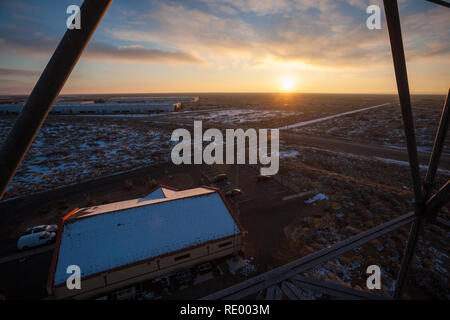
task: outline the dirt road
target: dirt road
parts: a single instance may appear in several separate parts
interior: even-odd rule
[[[292,133],[282,132],[280,137],[290,143],[318,148],[335,152],[344,153],[360,156],[378,158],[388,160],[392,160],[406,162],[408,161],[408,155],[406,149],[393,148],[387,146],[371,144],[366,144],[348,140],[339,139],[328,137],[322,137],[305,135]],[[450,170],[450,155],[445,153],[441,157],[439,168]],[[429,157],[428,153],[419,152],[418,154],[420,165],[427,166]]]

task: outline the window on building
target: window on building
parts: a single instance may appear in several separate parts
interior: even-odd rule
[[[189,258],[190,256],[190,254],[184,254],[186,255],[182,255],[177,257],[176,256],[174,260],[177,261]]]
[[[233,243],[230,241],[227,242],[219,244],[219,246],[217,247],[222,248],[230,245]]]

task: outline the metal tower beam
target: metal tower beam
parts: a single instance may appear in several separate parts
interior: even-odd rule
[[[373,228],[319,251],[287,264],[279,267],[260,275],[215,293],[203,298],[204,300],[228,299],[232,300],[241,299],[274,285],[291,278],[315,266],[328,261],[333,258],[360,246],[382,235],[390,232],[416,220],[415,214],[411,212],[389,221],[383,224]]]
[[[422,206],[424,201],[422,181],[420,177],[418,157],[413,115],[411,105],[410,94],[407,73],[400,20],[397,2],[396,0],[383,0],[391,47],[397,85],[407,145],[407,149],[409,158],[409,163],[411,171],[416,209],[416,214],[422,214],[423,210]]]
[[[435,181],[435,177],[444,144],[448,130],[449,119],[450,99],[450,90],[449,88],[444,106],[442,112],[439,125],[436,134],[433,147],[428,166],[428,168],[425,180],[425,189],[427,198],[433,186]]]
[[[81,29],[68,29],[62,39],[27,100],[21,112],[0,151],[0,199],[2,199],[6,191],[8,185],[14,175],[46,118],[51,108],[93,34],[106,11],[113,0],[85,0],[80,9],[81,21]]]
[[[445,7],[450,8],[450,3],[446,1],[440,0],[427,0],[425,1],[431,2],[436,4],[441,5]]]

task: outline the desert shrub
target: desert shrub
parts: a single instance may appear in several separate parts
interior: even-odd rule
[[[51,205],[46,205],[48,206],[41,207],[38,212],[40,213],[38,214],[46,214],[50,212],[51,210]]]
[[[158,184],[157,180],[153,179],[151,179],[150,183],[150,187],[153,188],[157,186]]]
[[[133,189],[134,186],[132,180],[128,179],[124,182],[125,189],[129,191]]]
[[[138,184],[142,186],[147,184],[148,180],[149,179],[145,176],[141,176],[138,180]]]
[[[93,201],[90,195],[88,193],[86,196],[86,202],[88,206],[92,205],[93,203]]]
[[[67,202],[65,201],[61,201],[56,204],[56,205],[58,209],[63,210],[67,209],[68,207]]]

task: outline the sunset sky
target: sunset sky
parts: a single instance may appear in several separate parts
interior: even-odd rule
[[[396,93],[395,83],[383,8],[380,0],[196,0],[182,1],[114,0],[64,89],[64,93],[227,92],[278,92],[282,91],[330,93]],[[37,1],[33,0],[0,0],[0,94],[28,94],[34,85],[66,29],[66,7],[72,4],[81,5],[82,1],[72,0]],[[399,1],[411,89],[413,93],[446,93],[450,83],[450,9],[420,0]],[[382,10],[381,30],[369,30],[366,26],[368,4],[379,4]]]

